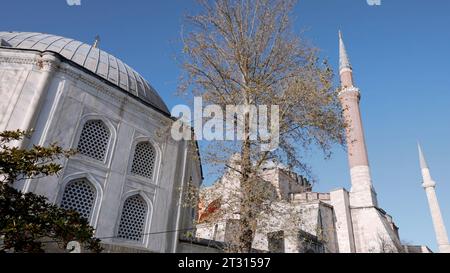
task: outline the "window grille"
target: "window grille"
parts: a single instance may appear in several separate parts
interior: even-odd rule
[[[128,198],[125,202],[123,206],[122,214],[119,226],[118,233],[118,237],[124,239],[138,242],[142,241],[144,229],[145,221],[147,214],[148,209],[146,203],[141,196],[137,195]]]
[[[97,160],[104,161],[106,154],[109,142],[110,136],[110,132],[104,123],[100,120],[91,120],[86,122],[83,128],[77,148],[79,153],[81,154]]]
[[[83,217],[88,220],[90,219],[95,201],[96,195],[96,191],[94,187],[90,183],[83,179],[76,180],[68,183],[65,188],[62,199],[61,203],[61,207],[68,210],[74,210],[78,212]]]
[[[154,148],[151,143],[147,142],[141,142],[136,145],[131,171],[132,174],[141,176],[147,178],[152,178],[153,174],[154,167],[156,154]]]

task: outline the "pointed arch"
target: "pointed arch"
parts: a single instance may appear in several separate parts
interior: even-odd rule
[[[98,220],[100,208],[103,196],[103,189],[100,183],[89,173],[81,173],[68,174],[61,182],[59,186],[59,192],[55,203],[64,208],[69,209],[74,209],[87,219],[91,226],[96,227]],[[86,212],[87,203],[84,203],[84,213],[77,210],[77,202],[82,205],[82,202],[86,202],[86,198],[90,197],[89,192],[89,186],[92,192],[93,199],[89,213]]]
[[[131,174],[140,176],[145,178],[152,179],[154,174],[155,165],[156,157],[156,151],[153,145],[148,141],[141,141],[136,144],[130,170]]]
[[[83,126],[78,142],[77,147],[78,152],[82,155],[95,159],[99,161],[105,161],[111,136],[111,132],[102,120],[96,119],[91,119],[86,122]]]
[[[140,244],[147,245],[149,238],[148,234],[150,229],[153,207],[151,200],[147,196],[146,194],[141,191],[131,191],[123,195],[121,209],[116,227],[116,237],[118,240],[134,244]]]
[[[110,161],[111,155],[114,148],[117,133],[115,127],[110,120],[103,116],[96,114],[87,114],[80,119],[77,132],[72,146],[78,150],[78,155],[84,158],[105,164]]]
[[[94,207],[96,196],[96,191],[92,184],[84,178],[79,178],[81,179],[76,179],[69,182],[64,189],[60,205],[64,209],[77,211],[84,219],[90,220]]]
[[[128,171],[130,177],[135,178],[139,180],[145,181],[151,180],[154,184],[158,184],[158,178],[160,169],[161,159],[161,149],[158,143],[153,140],[149,137],[139,137],[134,140],[132,147],[133,147],[130,156]]]

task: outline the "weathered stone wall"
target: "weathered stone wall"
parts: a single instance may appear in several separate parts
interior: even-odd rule
[[[206,245],[193,243],[185,242],[181,242],[177,250],[178,253],[223,253],[223,251],[219,248],[209,246],[211,245],[204,244]]]
[[[361,253],[397,252],[402,252],[402,247],[400,241],[396,232],[392,229],[390,224],[379,209],[372,207],[368,207],[366,208],[351,208],[351,212],[353,223],[353,227],[355,239],[356,252]]]
[[[350,212],[350,208],[349,193],[344,189],[338,189],[330,193],[330,197],[331,201],[330,203],[333,207],[334,211],[336,232],[336,236],[338,247],[339,253],[353,253],[356,251],[355,246],[351,213]]]

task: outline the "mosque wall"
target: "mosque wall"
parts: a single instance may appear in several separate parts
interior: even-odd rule
[[[395,231],[391,227],[384,215],[377,208],[371,207],[366,208],[351,208],[351,214],[353,221],[353,227],[355,239],[356,252],[361,253],[380,253],[399,252],[403,250],[399,239]]]
[[[0,130],[35,129],[30,142],[22,145],[57,143],[64,148],[78,148],[86,124],[91,121],[101,123],[100,129],[109,133],[106,140],[104,157],[99,160],[79,153],[69,159],[62,159],[58,162],[65,166],[61,175],[26,181],[17,186],[22,190],[29,191],[46,196],[52,203],[61,203],[67,185],[78,179],[87,180],[93,188],[95,202],[89,219],[91,224],[96,230],[96,238],[107,238],[102,242],[130,248],[143,248],[156,252],[168,252],[175,251],[178,233],[164,231],[177,230],[183,220],[185,224],[194,215],[186,210],[178,210],[180,191],[192,176],[196,185],[201,183],[201,176],[193,163],[188,166],[196,171],[187,170],[186,151],[191,148],[185,143],[173,141],[169,133],[172,120],[129,96],[124,92],[89,73],[62,60],[57,56],[32,52],[23,52],[1,49],[0,54],[0,96],[7,99],[0,101]],[[138,196],[146,210],[143,240],[134,241],[117,238],[119,226],[127,198]],[[152,155],[153,168],[148,177],[133,175],[131,171],[133,159],[137,157],[137,144],[146,142],[153,147]],[[49,62],[48,67],[43,67],[41,59]],[[96,152],[97,147],[90,147],[92,153]],[[99,132],[94,132],[92,137],[96,137]]]
[[[334,211],[336,233],[336,237],[338,248],[340,253],[355,253],[355,246],[353,230],[352,221],[350,210],[349,193],[344,189],[338,189],[330,192],[330,204],[332,204]]]

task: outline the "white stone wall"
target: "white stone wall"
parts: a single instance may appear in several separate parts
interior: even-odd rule
[[[397,252],[402,251],[402,247],[397,233],[391,227],[391,225],[381,212],[377,209],[373,207],[369,207],[367,208],[351,208],[351,215],[355,240],[356,252],[361,253]]]
[[[332,206],[320,201],[316,200],[308,202],[278,203],[273,204],[275,213],[268,215],[261,215],[258,219],[258,228],[256,232],[252,247],[257,250],[268,251],[269,245],[267,237],[269,233],[284,231],[284,245],[286,253],[298,253],[301,248],[301,243],[298,239],[298,234],[299,230],[305,231],[313,236],[317,236],[319,240],[323,242],[325,251],[330,253],[339,252],[338,244],[336,236],[335,217]],[[226,238],[227,228],[234,228],[230,225],[226,225],[228,220],[225,219],[197,225],[196,236],[198,238],[223,242],[228,242]]]
[[[292,253],[299,252],[300,247],[298,238],[298,234],[300,230],[307,232],[313,236],[317,236],[319,240],[323,241],[326,252],[338,252],[338,243],[336,237],[335,216],[332,206],[327,203],[330,199],[329,194],[309,193],[304,193],[292,194],[291,191],[300,191],[300,185],[290,176],[286,174],[280,169],[275,168],[262,171],[261,176],[270,186],[264,190],[272,190],[274,194],[273,198],[272,208],[260,214],[252,247],[266,252],[269,248],[267,234],[283,231],[285,252]],[[209,223],[197,224],[196,236],[203,239],[225,241],[226,227],[226,221],[238,218],[238,214],[232,214],[238,207],[233,209],[228,205],[239,203],[236,201],[233,202],[233,198],[239,197],[239,174],[233,171],[227,171],[220,181],[212,186],[202,190],[205,197],[205,205],[222,196],[222,204],[220,210],[213,217]]]
[[[331,203],[333,207],[335,216],[336,236],[338,244],[338,248],[340,253],[355,253],[355,246],[352,221],[350,210],[349,193],[344,189],[338,189],[330,193]]]
[[[285,251],[288,253],[298,253],[301,248],[301,243],[298,239],[298,234],[299,230],[309,233],[323,243],[326,252],[338,252],[338,246],[336,237],[335,218],[332,206],[318,200],[303,202],[282,203],[285,207],[285,214],[281,213],[282,209],[276,209],[278,216],[273,216],[269,219],[264,219],[270,223],[267,223],[255,239],[254,246],[257,249],[268,250],[267,233],[280,231],[284,231],[284,239]]]
[[[350,199],[352,206],[361,207],[374,206],[378,206],[378,203],[376,193],[372,185],[370,170],[369,166],[357,166],[350,169],[350,172],[352,184]]]
[[[219,248],[209,246],[211,245],[204,244],[200,244],[193,242],[181,242],[178,249],[178,253],[223,253],[223,251]]]
[[[325,250],[328,253],[339,253],[339,247],[337,237],[336,222],[336,218],[334,208],[330,205],[321,202],[319,207],[321,220],[320,226],[321,234],[322,232],[321,238],[324,242]]]
[[[227,224],[226,221],[217,221],[219,222],[197,224],[196,229],[196,238],[200,238],[203,239],[216,241],[221,242],[226,242],[225,237]]]
[[[43,101],[47,96],[48,87],[56,67],[59,63],[58,59],[49,54],[43,55],[31,52],[20,52],[4,49],[0,49],[0,94],[2,97],[0,104],[0,130],[31,129],[35,128],[35,124],[37,117],[36,112],[42,108]]]

